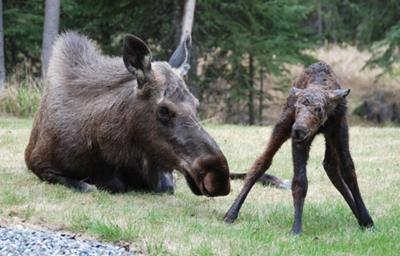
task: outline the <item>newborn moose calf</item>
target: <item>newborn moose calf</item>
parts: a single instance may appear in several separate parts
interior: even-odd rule
[[[292,183],[292,192],[295,211],[292,232],[298,235],[302,230],[302,217],[303,207],[308,185],[306,167],[311,143],[318,133],[324,134],[326,145],[325,157],[323,163],[324,168],[331,181],[344,198],[362,227],[373,227],[373,222],[364,204],[358,185],[354,166],[349,149],[349,140],[348,127],[346,119],[346,97],[349,93],[350,89],[341,89],[337,77],[328,65],[320,62],[312,65],[306,69],[294,83],[280,118],[273,130],[271,138],[264,152],[254,163],[250,171],[247,175],[244,187],[225,216],[225,222],[231,223],[237,218],[240,208],[249,192],[259,177],[270,167],[273,157],[280,147],[288,138],[292,137],[292,150],[294,170],[294,175]]]

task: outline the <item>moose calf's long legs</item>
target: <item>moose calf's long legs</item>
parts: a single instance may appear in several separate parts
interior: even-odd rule
[[[290,136],[291,127],[293,123],[294,117],[293,112],[289,111],[284,111],[282,115],[279,123],[274,127],[271,138],[268,144],[266,149],[263,153],[254,163],[250,171],[246,177],[245,183],[240,193],[228,211],[225,215],[224,220],[227,223],[233,223],[238,216],[239,211],[249,192],[256,182],[262,175],[270,166],[272,162],[273,157],[280,147]]]
[[[353,197],[358,214],[357,218],[360,225],[364,227],[372,227],[374,224],[372,219],[365,205],[360,192],[357,180],[357,176],[355,170],[354,164],[350,153],[349,146],[349,141],[348,128],[346,120],[342,120],[338,133],[338,137],[335,141],[337,145],[337,151],[339,152],[340,160],[340,168],[342,176],[344,180],[351,192]]]
[[[294,223],[292,229],[293,234],[297,234],[301,233],[302,229],[302,217],[304,202],[307,192],[308,188],[308,184],[306,167],[310,148],[310,144],[307,142],[304,144],[299,144],[293,141],[292,142],[292,150],[294,171],[294,175],[292,183],[292,193],[295,213],[294,214]]]
[[[341,194],[351,209],[354,215],[358,218],[358,214],[353,197],[349,189],[344,181],[340,172],[340,168],[339,157],[338,153],[333,144],[332,140],[331,135],[325,134],[325,139],[326,149],[323,164],[324,169],[332,183]]]

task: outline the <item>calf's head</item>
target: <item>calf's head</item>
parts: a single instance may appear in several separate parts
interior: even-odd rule
[[[295,141],[300,142],[305,141],[313,136],[326,121],[331,113],[332,113],[339,103],[342,100],[350,93],[350,89],[339,89],[329,90],[322,87],[324,86],[311,84],[306,89],[301,89],[293,87],[290,93],[296,97],[295,106],[295,122],[292,127],[292,137]]]
[[[213,138],[204,130],[197,118],[198,101],[188,89],[183,78],[189,69],[188,58],[190,43],[190,37],[186,38],[178,47],[168,62],[152,62],[150,49],[143,41],[133,36],[127,36],[124,41],[123,58],[125,66],[136,78],[134,93],[139,102],[135,108],[132,128],[135,132],[135,139],[139,140],[148,161],[160,170],[171,170],[175,169],[183,173],[190,188],[195,195],[216,196],[227,195],[230,191],[229,168],[225,157]]]

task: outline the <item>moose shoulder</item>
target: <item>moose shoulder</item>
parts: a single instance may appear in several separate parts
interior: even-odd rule
[[[90,40],[74,31],[61,34],[55,43],[46,78],[45,90],[39,111],[35,118],[29,143],[25,152],[25,160],[29,169],[44,181],[62,184],[81,191],[88,191],[97,187],[114,192],[122,192],[132,190],[143,190],[161,192],[173,190],[172,170],[178,170],[184,175],[192,192],[198,195],[213,196],[227,195],[230,191],[229,168],[225,157],[212,137],[202,128],[196,116],[198,101],[189,91],[182,77],[188,70],[187,58],[190,37],[183,41],[168,62],[152,62],[151,51],[143,41],[131,35],[125,37],[122,58],[104,56]]]

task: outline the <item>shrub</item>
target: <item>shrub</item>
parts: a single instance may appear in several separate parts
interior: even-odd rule
[[[22,77],[16,74],[11,76],[9,80],[5,84],[5,88],[0,94],[0,113],[7,114],[19,117],[31,117],[37,110],[39,106],[41,97],[42,87],[42,83],[41,79],[35,78],[30,73],[26,73]]]

